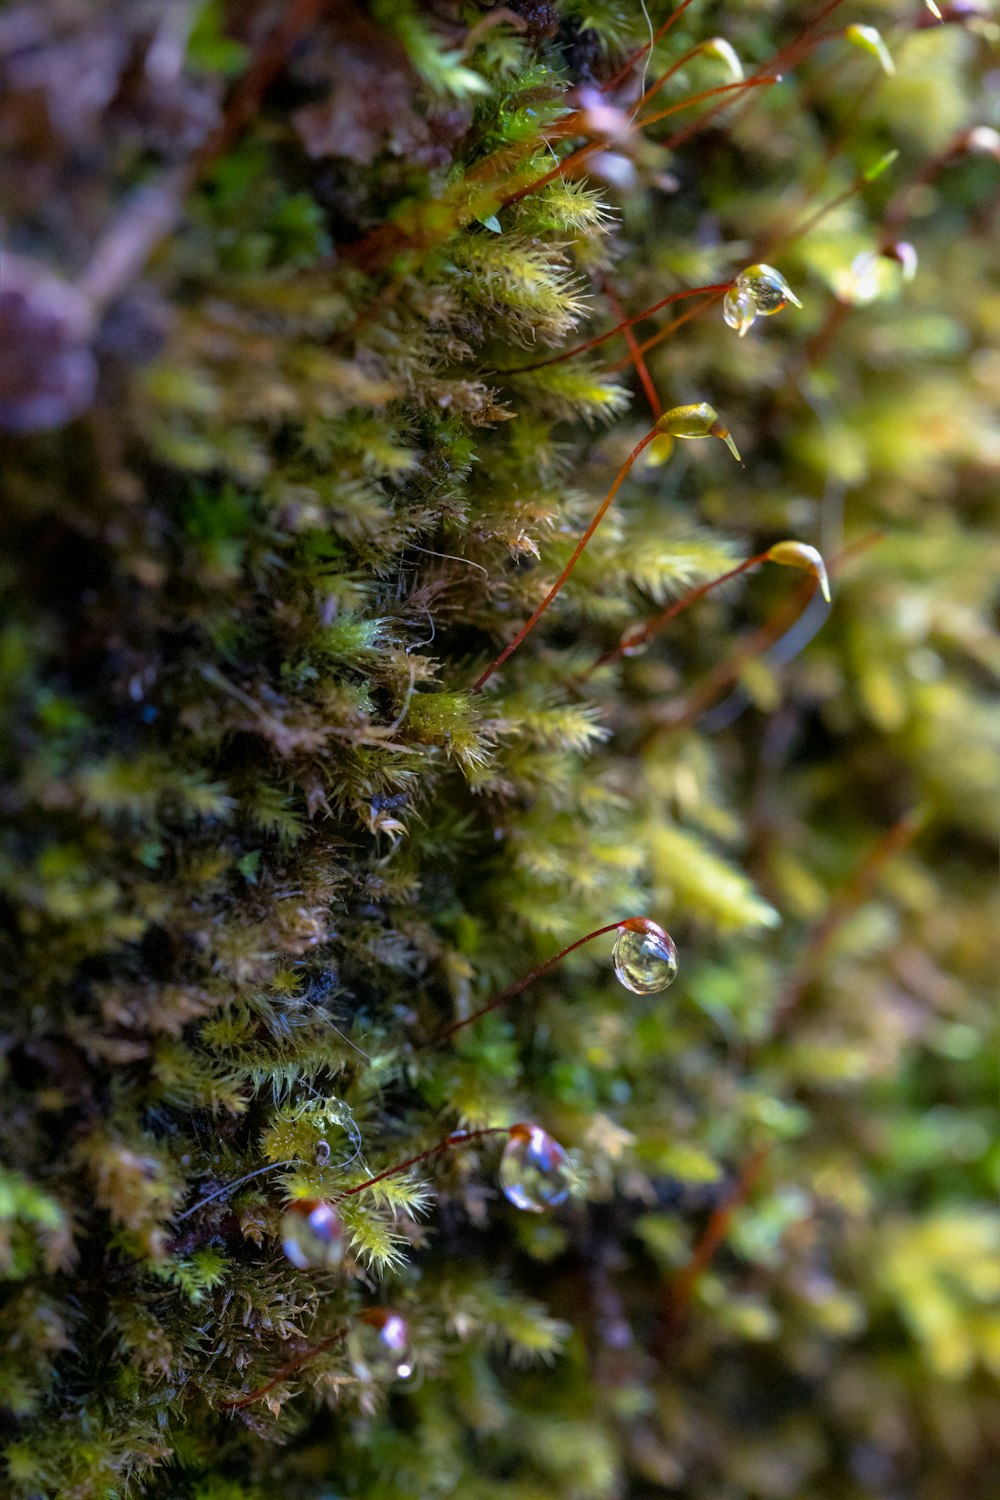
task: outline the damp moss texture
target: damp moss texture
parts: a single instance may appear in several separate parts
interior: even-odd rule
[[[646,1500],[967,1500],[1000,1494],[994,1017],[997,674],[1000,122],[988,112],[1000,25],[986,3],[666,4],[628,0],[13,1],[0,14],[3,503],[0,550],[0,1342],[1,1493],[13,1500]],[[569,1198],[546,1213],[520,1212],[499,1189],[502,1134],[473,1136],[340,1201],[341,1263],[295,1267],[282,1250],[282,1214],[291,1200],[329,1201],[460,1131],[537,1124],[568,1151]],[[668,928],[680,958],[671,988],[639,996],[616,981],[605,934],[477,1022],[432,1040],[594,928],[639,915]],[[545,596],[656,410],[707,402],[736,442],[660,440],[641,454],[549,612],[479,692],[472,686]],[[765,562],[695,601],[633,651],[614,648],[672,602],[781,541],[819,549],[832,577],[830,609],[809,572]],[[725,288],[758,262],[777,269],[799,301],[739,332],[722,318]],[[374,1360],[376,1308],[406,1320],[405,1376]],[[629,330],[569,353],[671,296]]]

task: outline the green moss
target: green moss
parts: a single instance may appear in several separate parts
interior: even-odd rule
[[[262,1500],[266,1496],[521,1500],[677,1493],[694,1500],[993,1494],[997,1483],[990,1383],[997,1373],[989,1046],[996,916],[992,823],[997,643],[989,152],[967,152],[996,26],[971,13],[926,26],[881,5],[848,21],[881,26],[898,70],[885,82],[830,19],[775,86],[619,134],[566,174],[539,181],[588,140],[577,110],[650,35],[641,8],[557,0],[551,5],[321,6],[301,37],[267,42],[273,7],[195,6],[186,35],[114,5],[10,14],[31,36],[30,68],[16,49],[2,107],[12,164],[4,208],[19,291],[5,444],[0,643],[0,1067],[0,1335],[6,1490],[17,1500]],[[679,443],[661,466],[638,461],[552,610],[479,694],[471,685],[545,595],[652,416],[622,337],[544,365],[620,321],[608,285],[629,312],[773,260],[804,303],[735,336],[716,302],[683,301],[635,324],[639,342],[686,315],[645,357],[661,405],[709,402],[734,430],[743,468],[713,444]],[[458,1144],[342,1200],[342,1269],[296,1269],[280,1248],[289,1199],[333,1199],[462,1130],[537,1120],[571,1150],[572,1198],[544,1219],[516,1212],[495,1187],[500,1137]],[[672,990],[641,999],[614,983],[606,935],[441,1047],[427,1042],[593,928],[645,912],[672,930],[682,966]],[[627,628],[784,538],[821,548],[835,580],[833,613],[795,626],[810,580],[768,567],[702,597],[635,653],[589,672]],[[718,27],[752,71],[797,37],[802,17],[747,3],[714,16],[687,6],[647,59],[652,82]],[[378,1305],[408,1319],[414,1380],[371,1379],[341,1330]],[[889,226],[918,247],[914,280],[889,261],[874,300],[851,304],[852,264]],[[152,202],[164,216],[136,263],[77,325],[60,302],[109,276]],[[657,108],[714,86],[718,61],[700,56],[670,76]],[[909,847],[879,844],[912,806],[924,819]],[[857,185],[805,234],[810,214]]]

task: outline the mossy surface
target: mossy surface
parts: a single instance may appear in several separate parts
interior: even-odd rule
[[[102,5],[63,0],[0,15],[5,213],[0,803],[0,1317],[4,1490],[17,1500],[530,1499],[679,1495],[695,1500],[947,1500],[996,1494],[995,1381],[1000,1371],[992,975],[998,912],[992,847],[998,746],[996,138],[983,97],[999,30],[984,8],[843,3],[812,28],[802,6],[687,6],[651,51],[642,8],[620,2]],[[296,1270],[281,1251],[280,1214],[291,1199],[330,1199],[461,1131],[535,1120],[571,1152],[572,1198],[547,1216],[518,1213],[497,1189],[498,1137],[474,1139],[342,1201],[346,1253],[338,1269]],[[602,937],[442,1046],[426,1043],[591,929],[643,912],[670,929],[681,958],[675,985],[642,998],[616,984]],[[708,401],[737,440],[742,466],[717,441],[664,444],[639,458],[551,611],[479,693],[472,684],[548,592],[623,462],[652,426],[647,385],[665,408]],[[682,299],[635,326],[649,372],[619,336],[546,364],[670,294],[727,283],[759,260],[778,267],[801,302],[739,335],[722,320],[721,293]],[[820,549],[834,579],[829,613],[806,575],[766,564],[706,595],[636,653],[592,664],[673,600],[786,538]],[[383,1305],[408,1320],[411,1379],[391,1385],[359,1353],[360,1314]],[[766,84],[690,102],[735,80],[717,36]],[[896,71],[843,31],[877,24]],[[678,66],[628,130],[642,86]]]

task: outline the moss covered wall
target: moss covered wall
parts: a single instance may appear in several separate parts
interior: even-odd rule
[[[999,1487],[994,1003],[997,716],[997,123],[987,109],[999,27],[985,4],[690,5],[622,3],[101,3],[55,0],[0,13],[3,250],[0,847],[0,1330],[4,1495],[72,1500],[335,1500],[593,1500],[673,1494],[694,1500],[969,1500]],[[641,914],[670,929],[681,967],[670,989],[639,997],[615,981],[605,934],[480,1020],[434,1040],[587,932]],[[568,1149],[568,1201],[543,1214],[518,1211],[497,1186],[503,1133],[453,1143],[409,1170],[361,1185],[449,1136],[530,1120]],[[642,452],[546,618],[477,693],[471,687],[545,596],[656,410],[708,402],[738,444],[663,439]],[[783,539],[819,549],[833,577],[831,610],[807,573],[765,563],[690,603],[641,648],[615,654],[621,635]],[[800,301],[738,335],[721,316],[724,290],[757,261],[775,265]],[[287,1204],[340,1201],[330,1265],[293,1266],[281,1245]],[[380,1307],[407,1320],[406,1355],[373,1363]],[[676,302],[570,358],[557,358],[676,293]]]

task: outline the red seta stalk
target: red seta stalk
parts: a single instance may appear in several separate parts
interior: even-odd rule
[[[552,957],[536,967],[470,1016],[456,1021],[434,1035],[423,1047],[428,1048],[436,1046],[452,1037],[456,1033],[490,1013],[504,1006],[519,995],[535,981],[551,971],[572,952],[595,939],[608,933],[624,930],[643,932],[648,931],[653,924],[645,916],[620,920],[600,927],[579,938]]]
[[[635,64],[652,51],[653,47],[662,39],[693,1],[683,0],[681,4],[670,14],[657,30],[649,42],[645,44],[630,55],[611,78],[601,86],[601,92],[610,92],[624,81]]]
[[[765,550],[715,578],[690,590],[640,627],[631,627],[624,633],[617,646],[597,658],[580,676],[579,680],[585,680],[601,667],[617,660],[641,646],[661,629],[711,591],[746,572],[751,568],[769,560],[769,551]]]
[[[705,300],[681,314],[656,333],[638,344],[635,351],[606,367],[609,372],[616,373],[628,367],[637,355],[641,357],[661,343],[680,327],[699,316],[721,300],[732,283],[727,283],[713,289],[705,288],[706,293]]]
[[[662,415],[663,408],[648,368],[640,350],[630,322],[626,317],[624,309],[610,278],[605,276],[603,287],[613,312],[620,321],[624,320],[623,332],[631,359],[648,400],[654,420]]]
[[[328,1337],[305,1349],[281,1366],[272,1378],[251,1392],[238,1398],[220,1403],[224,1410],[233,1411],[243,1409],[260,1399],[277,1386],[283,1383],[315,1358],[333,1348],[345,1339],[350,1331],[351,1324],[343,1324]]]
[[[656,303],[629,317],[625,317],[610,329],[572,348],[528,365],[499,371],[503,374],[521,374],[547,367],[571,358],[597,346],[621,332],[628,336],[628,331],[636,324],[651,316],[663,308],[676,302],[700,295],[717,294],[723,295],[732,287],[733,281],[685,289],[670,294]]]
[[[543,600],[513,638],[498,656],[473,684],[471,691],[477,693],[521,644],[561,590],[629,472],[635,461],[645,448],[658,434],[659,428],[655,425],[637,444],[621,467],[612,485],[573,552],[568,562]]]
[[[500,1134],[509,1136],[512,1126],[479,1128],[474,1130],[453,1132],[435,1145],[367,1179],[363,1182],[341,1192],[331,1201],[335,1204],[370,1188],[381,1181],[399,1174],[454,1147],[468,1144],[476,1140]]]

